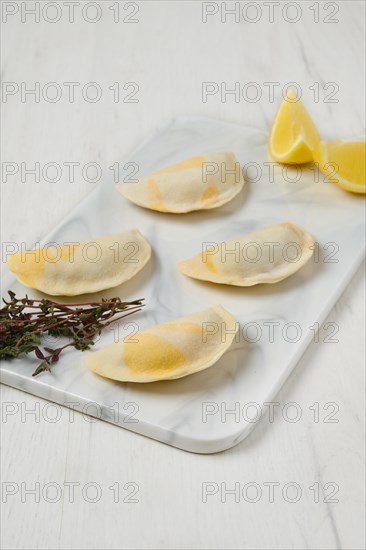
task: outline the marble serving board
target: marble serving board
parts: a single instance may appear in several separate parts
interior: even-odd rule
[[[197,453],[211,453],[227,449],[242,441],[251,431],[292,370],[308,345],[314,338],[315,322],[320,326],[361,262],[365,248],[364,198],[347,193],[328,182],[311,167],[304,169],[300,175],[297,170],[274,165],[268,157],[266,132],[210,119],[185,117],[175,119],[164,125],[124,162],[136,163],[125,166],[125,177],[138,169],[135,179],[191,156],[214,151],[233,151],[243,166],[247,182],[242,192],[229,203],[217,209],[178,215],[153,212],[131,204],[115,192],[113,181],[106,181],[87,197],[41,243],[78,241],[95,238],[103,234],[138,228],[149,241],[153,250],[152,260],[138,275],[120,287],[102,293],[82,297],[85,301],[118,295],[126,300],[145,297],[146,309],[121,324],[119,334],[126,335],[133,331],[198,311],[219,303],[231,312],[240,323],[240,337],[214,366],[204,371],[179,380],[144,384],[119,383],[104,379],[84,369],[81,352],[68,351],[49,373],[32,378],[33,367],[38,363],[29,357],[1,363],[1,378],[3,383],[107,421],[179,448]],[[184,276],[176,268],[177,261],[190,257],[200,250],[203,242],[219,242],[286,220],[296,222],[313,234],[318,245],[314,259],[296,274],[277,284],[243,288],[200,282]],[[3,296],[9,288],[23,296],[26,289],[8,272],[3,280]],[[97,350],[113,340],[115,331],[107,331],[96,345]],[[41,297],[39,292],[27,290],[30,297]],[[332,329],[320,338],[332,338]]]

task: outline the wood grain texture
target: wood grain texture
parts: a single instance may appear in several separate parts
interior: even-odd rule
[[[192,455],[79,414],[72,417],[67,409],[48,406],[46,402],[2,385],[2,420],[1,427],[2,453],[1,471],[3,495],[1,540],[3,549],[70,549],[191,548],[302,549],[365,548],[363,511],[364,337],[364,268],[360,270],[327,319],[339,326],[338,343],[323,343],[325,333],[308,350],[279,395],[274,421],[265,416],[251,436],[237,447],[218,455]],[[280,14],[272,24],[261,1],[262,17],[257,23],[220,21],[220,13],[202,22],[202,2],[139,2],[138,24],[113,23],[112,2],[103,1],[101,20],[93,25],[83,20],[77,10],[74,23],[68,23],[62,1],[63,16],[58,23],[21,21],[19,12],[3,24],[2,80],[8,82],[35,84],[73,82],[98,82],[104,93],[99,103],[88,103],[76,92],[75,102],[21,101],[18,93],[2,103],[2,161],[28,164],[55,162],[99,163],[105,177],[111,178],[110,165],[122,159],[164,119],[182,114],[203,115],[268,129],[275,112],[283,85],[296,81],[303,89],[303,99],[324,138],[346,138],[363,134],[365,121],[364,26],[364,3],[356,1],[331,3],[339,7],[337,23],[324,23],[324,3],[319,2],[320,23],[314,23],[313,2],[302,2],[302,19],[291,25]],[[79,169],[72,184],[65,168],[59,181],[35,183],[29,175],[22,184],[20,171],[2,184],[2,240],[34,244],[96,185],[85,180]],[[227,96],[225,103],[217,94],[202,102],[202,82],[226,82],[227,88],[255,81],[262,92],[260,101],[251,102]],[[229,495],[223,503],[221,491],[202,502],[202,483],[227,484],[228,489],[251,482],[259,485],[263,494],[256,503]],[[119,81],[122,86],[129,81],[138,83],[138,103],[114,102],[110,86]],[[319,503],[314,502],[313,483],[338,485],[337,503],[327,503],[321,490]],[[281,412],[288,402],[298,403],[303,415],[296,424],[285,420]],[[290,482],[299,484],[303,492],[297,503],[283,499],[282,488]],[[336,424],[323,421],[332,409],[323,409],[328,402],[337,404]],[[40,483],[40,499],[22,493],[36,484]],[[273,103],[269,100],[267,82],[278,82]],[[278,483],[273,503],[269,501],[267,483]],[[315,423],[313,403],[320,403],[320,421]],[[335,88],[335,103],[323,102]],[[319,103],[314,98],[314,84],[319,83]],[[74,499],[70,495],[70,482],[76,483]],[[93,503],[96,487],[101,493],[99,500]],[[110,487],[121,488],[118,499]],[[17,494],[5,496],[12,487]],[[24,413],[35,408],[36,415]],[[329,498],[332,486],[324,491]]]

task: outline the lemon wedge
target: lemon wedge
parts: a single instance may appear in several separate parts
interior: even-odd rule
[[[366,141],[342,141],[340,140],[332,142],[319,142],[314,152],[314,161],[319,164],[319,169],[326,175],[329,180],[345,190],[355,193],[366,194]]]
[[[271,128],[269,138],[269,151],[272,158],[279,163],[288,164],[301,164],[313,161],[313,152],[320,139],[318,132],[312,120],[294,90],[289,90],[276,115]]]

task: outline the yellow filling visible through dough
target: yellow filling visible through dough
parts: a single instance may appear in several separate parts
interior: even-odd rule
[[[7,261],[10,270],[26,285],[33,288],[37,285],[37,282],[44,272],[46,263],[56,263],[59,261],[70,261],[70,252],[73,259],[74,259],[76,251],[80,245],[42,247],[38,250],[18,252],[10,255]]]
[[[212,184],[209,184],[203,193],[201,199],[204,204],[215,202],[218,197],[218,190],[216,186]]]
[[[212,256],[212,255],[208,254],[216,249],[213,245],[212,247],[208,247],[205,252],[202,252],[201,255],[202,262],[210,272],[215,273],[217,273],[217,269]]]
[[[186,357],[178,348],[166,340],[154,334],[145,333],[141,333],[136,335],[137,342],[125,342],[123,349],[123,361],[133,374],[141,374],[145,373],[158,377],[167,373],[167,371],[173,371],[183,366],[186,362]]]
[[[153,209],[159,210],[160,211],[164,211],[165,209],[161,192],[155,180],[153,179],[149,179],[147,183],[147,187],[149,202],[149,206]]]

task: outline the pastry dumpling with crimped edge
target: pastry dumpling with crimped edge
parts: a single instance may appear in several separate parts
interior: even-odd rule
[[[314,248],[314,241],[310,234],[300,227],[290,222],[285,222],[221,243],[207,243],[207,248],[192,258],[178,263],[178,267],[181,272],[193,278],[217,283],[240,286],[251,286],[262,283],[276,283],[288,277],[299,270],[312,256]]]
[[[173,321],[153,326],[126,338],[122,341],[111,344],[100,350],[87,355],[84,360],[87,368],[101,376],[120,381],[142,383],[180,378],[203,370],[213,365],[224,353],[230,346],[238,329],[238,322],[221,306],[217,305],[210,308]]]
[[[196,210],[216,208],[232,200],[243,188],[245,182],[240,164],[233,153],[212,153],[193,157],[174,165],[155,172],[135,183],[116,184],[116,189],[121,195],[138,205],[155,211],[175,213],[185,213]]]
[[[55,244],[37,250],[19,252],[9,255],[7,260],[9,268],[16,276],[20,282],[29,287],[34,288],[50,295],[57,295],[70,296],[96,292],[117,286],[130,279],[144,267],[151,255],[151,249],[149,244],[143,237],[139,231],[134,229],[122,233],[106,235],[90,241],[65,243],[61,245]]]

